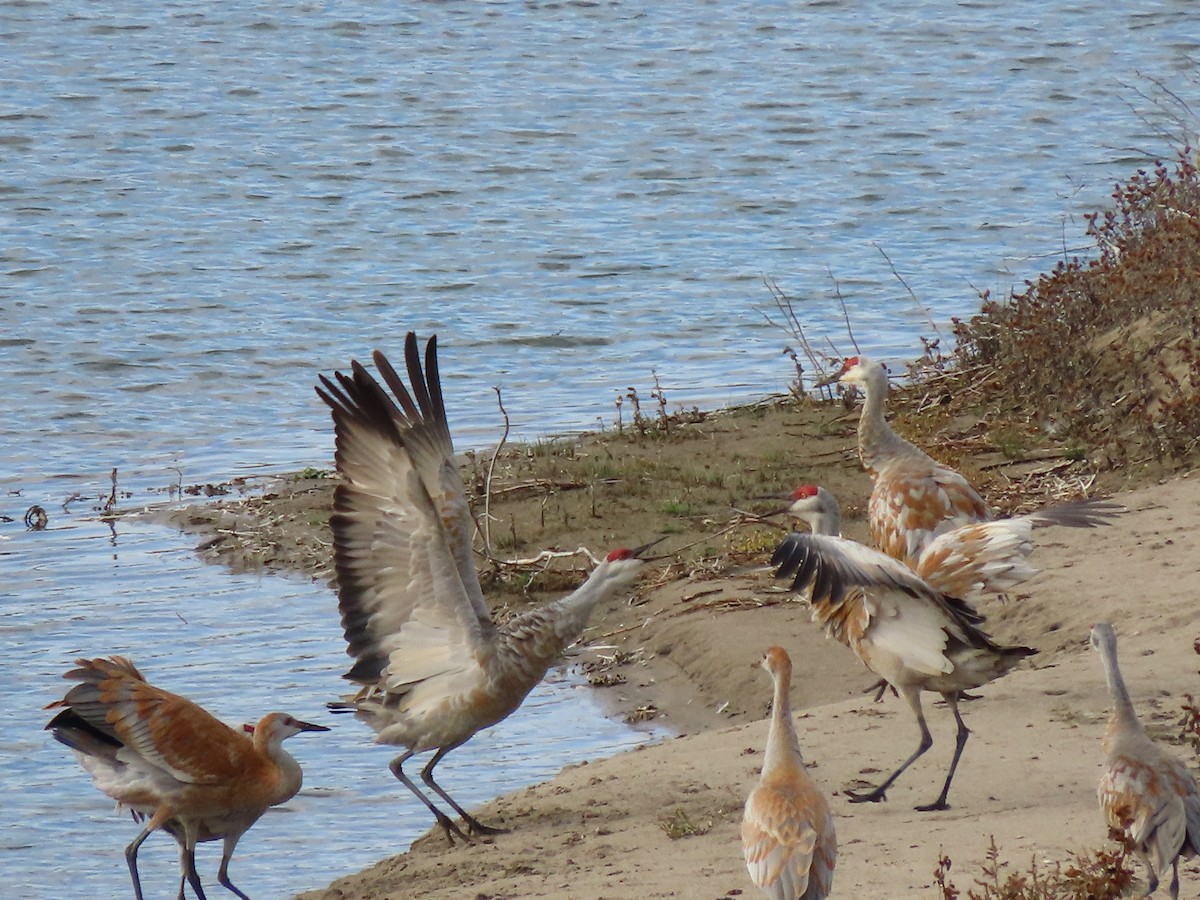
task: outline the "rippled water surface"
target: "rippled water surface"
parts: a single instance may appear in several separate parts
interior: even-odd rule
[[[495,440],[502,427],[491,386],[500,386],[518,438],[590,428],[612,421],[616,394],[661,380],[670,405],[722,405],[782,389],[790,377],[786,335],[765,321],[768,277],[795,300],[810,339],[848,347],[838,293],[864,350],[906,358],[951,317],[976,310],[980,289],[1001,296],[1086,242],[1083,215],[1104,202],[1114,183],[1185,136],[1168,90],[1196,109],[1200,16],[1191,2],[786,2],[420,3],[59,4],[0,0],[0,373],[0,626],[3,630],[0,855],[6,888],[24,897],[122,896],[129,892],[120,851],[132,833],[40,727],[74,655],[129,651],[153,679],[207,703],[231,722],[280,706],[318,719],[345,663],[332,594],[324,585],[233,576],[197,565],[184,537],[125,520],[115,533],[87,517],[117,467],[125,510],[165,499],[167,487],[330,463],[332,430],[311,388],[316,376],[378,346],[398,353],[405,331],[439,332],[449,412],[461,449]],[[389,751],[368,749],[365,727],[295,739],[310,779],[305,793],[248,834],[233,873],[253,897],[285,896],[405,846],[424,826],[385,769]],[[529,782],[572,760],[640,739],[603,721],[569,679],[543,687],[521,714],[450,757],[444,779],[468,800],[472,785]],[[154,895],[171,895],[175,854],[166,838],[142,851]],[[50,512],[51,530],[26,533],[20,517],[35,502]],[[562,726],[563,739],[546,749],[547,722]]]
[[[397,749],[372,745],[369,727],[325,711],[323,703],[347,689],[340,677],[347,667],[334,596],[324,585],[274,577],[237,576],[197,564],[187,539],[153,526],[123,519],[113,528],[90,520],[0,543],[0,576],[14,593],[0,609],[0,640],[4,649],[4,707],[0,714],[0,860],[5,896],[54,900],[133,896],[122,851],[140,829],[94,788],[69,751],[41,729],[52,713],[40,709],[69,687],[60,675],[79,654],[129,653],[151,682],[194,699],[231,724],[256,721],[268,711],[281,710],[333,727],[329,734],[303,734],[287,744],[306,771],[302,794],[267,815],[242,839],[231,866],[231,880],[254,898],[282,897],[313,888],[405,848],[432,824],[428,814],[386,768]],[[650,736],[604,718],[591,690],[564,669],[536,688],[518,714],[479,735],[439,764],[439,781],[467,806],[552,776],[564,766],[635,745]],[[174,840],[165,835],[149,838],[138,856],[147,897],[175,896],[178,868]],[[198,868],[213,897],[225,893],[215,880],[221,845],[211,842],[198,850]]]

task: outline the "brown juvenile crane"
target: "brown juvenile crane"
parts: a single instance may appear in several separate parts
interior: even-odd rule
[[[124,656],[106,658],[82,659],[64,677],[77,683],[48,708],[62,708],[46,727],[56,739],[72,749],[99,789],[132,811],[135,818],[147,824],[125,851],[137,900],[143,900],[136,859],[139,848],[151,833],[161,828],[176,837],[180,852],[180,900],[187,882],[200,900],[206,898],[195,865],[196,843],[224,839],[218,881],[242,900],[249,898],[229,881],[228,868],[237,841],[270,807],[290,800],[302,786],[301,766],[281,746],[284,740],[303,731],[328,731],[326,727],[303,722],[283,713],[270,713],[258,722],[251,737],[224,724],[193,702],[148,683],[138,669]]]
[[[778,577],[792,577],[794,590],[807,593],[814,620],[822,625],[829,636],[850,647],[870,670],[883,679],[909,704],[920,730],[919,748],[879,785],[868,792],[846,791],[851,802],[881,801],[894,781],[933,744],[920,701],[923,690],[941,693],[954,715],[957,727],[956,748],[942,789],[936,801],[915,808],[922,811],[946,809],[949,789],[969,733],[957,706],[965,691],[982,686],[1002,675],[1035,650],[1027,647],[997,645],[980,627],[985,619],[964,601],[940,591],[899,560],[859,543],[833,535],[792,533],[778,546],[771,560]]]
[[[758,665],[773,678],[773,701],[764,762],[759,782],[747,799],[741,830],[743,850],[751,880],[772,900],[823,900],[830,894],[837,853],[837,840],[828,802],[805,768],[792,718],[790,703],[791,658],[781,647],[770,647]]]
[[[1160,877],[1170,865],[1172,871],[1170,894],[1172,900],[1178,899],[1179,885],[1178,865],[1180,857],[1191,857],[1200,852],[1200,792],[1191,773],[1183,763],[1160,748],[1147,734],[1138,719],[1117,662],[1117,641],[1114,629],[1109,623],[1093,625],[1090,635],[1090,645],[1100,653],[1113,706],[1102,743],[1106,756],[1098,790],[1098,797],[1108,825],[1128,837],[1148,873],[1148,896],[1157,890]]]
[[[649,546],[611,551],[574,593],[496,625],[490,615],[472,557],[473,523],[453,451],[438,372],[436,337],[428,339],[423,369],[416,336],[410,332],[404,345],[409,388],[380,351],[373,354],[375,365],[393,397],[355,360],[350,375],[322,376],[317,392],[332,410],[336,439],[336,465],[342,480],[335,489],[332,527],[342,626],[354,664],[345,677],[363,688],[336,708],[352,712],[376,731],[376,742],[408,748],[390,764],[391,771],[433,814],[449,840],[469,837],[410,780],[401,767],[414,754],[437,751],[421,772],[422,781],[460,815],[472,835],[500,832],[475,820],[433,780],[434,768],[446,754],[515,711],[561,653],[581,635],[596,604],[633,584],[646,561],[639,557]]]
[[[914,567],[925,547],[943,531],[966,524],[990,521],[993,516],[979,493],[960,473],[938,462],[894,431],[885,419],[884,410],[888,387],[888,374],[884,364],[864,356],[848,357],[836,373],[816,385],[820,387],[836,382],[862,387],[864,398],[858,426],[858,445],[861,462],[872,478],[873,486],[868,505],[868,523],[873,543],[885,553]]]

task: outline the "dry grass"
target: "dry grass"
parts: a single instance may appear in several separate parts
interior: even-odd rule
[[[1134,884],[1134,873],[1127,863],[1127,852],[1123,848],[1115,850],[1101,849],[1086,853],[1077,853],[1067,866],[1056,863],[1040,868],[1035,857],[1026,871],[1018,871],[1002,858],[993,836],[990,840],[987,860],[965,895],[966,900],[1117,900]],[[948,856],[941,854],[934,875],[941,900],[959,900],[964,896],[950,878],[952,862]]]
[[[956,321],[957,351],[947,384],[947,412],[957,416],[972,413],[996,421],[989,433],[1005,444],[1024,433],[1042,432],[1099,471],[1143,466],[1168,471],[1194,466],[1200,456],[1200,179],[1194,154],[1185,148],[1172,167],[1160,163],[1150,171],[1141,170],[1113,191],[1113,207],[1089,216],[1089,232],[1100,252],[1093,260],[1067,259],[1001,304],[985,296],[981,314],[966,322]]]

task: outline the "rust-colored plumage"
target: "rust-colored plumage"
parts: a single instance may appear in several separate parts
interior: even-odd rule
[[[865,395],[858,428],[858,442],[861,461],[874,481],[868,505],[868,522],[873,543],[885,553],[914,567],[924,549],[939,533],[966,524],[989,521],[992,517],[986,503],[972,485],[959,473],[940,463],[894,432],[885,419],[884,410],[888,386],[887,371],[883,364],[863,356],[847,358],[838,372],[818,386],[836,381],[861,387]]]
[[[138,669],[124,656],[106,658],[82,659],[64,677],[77,683],[62,699],[46,707],[62,709],[46,727],[60,741],[72,749],[99,789],[131,810],[146,826],[125,851],[137,899],[142,897],[136,859],[139,847],[152,832],[160,828],[175,836],[180,848],[181,898],[185,879],[201,900],[205,897],[195,866],[195,846],[200,841],[225,840],[218,881],[241,898],[246,896],[229,881],[228,866],[237,841],[269,807],[289,800],[299,789],[303,778],[298,763],[281,748],[282,741],[302,731],[327,731],[326,727],[302,722],[284,713],[271,713],[259,721],[251,737],[224,724],[195,703],[148,683]]]
[[[901,562],[881,552],[836,535],[791,533],[779,546],[771,559],[777,577],[791,577],[794,590],[806,593],[814,618],[831,636],[851,648],[868,668],[879,676],[909,704],[921,732],[918,749],[880,785],[865,793],[846,792],[852,802],[884,800],[889,786],[933,744],[920,701],[923,690],[941,693],[954,715],[957,727],[956,749],[940,795],[933,803],[916,807],[920,810],[944,809],[952,780],[969,733],[957,707],[964,691],[987,684],[1036,651],[1026,647],[997,645],[980,627],[985,619],[963,600],[944,593]]]
[[[759,664],[773,679],[773,702],[764,763],[759,782],[747,799],[741,829],[743,851],[752,881],[772,900],[823,900],[830,893],[837,854],[837,839],[828,803],[806,769],[792,720],[789,693],[792,665],[788,654],[780,647],[770,647]]]
[[[1103,742],[1106,758],[1098,789],[1099,801],[1109,827],[1127,836],[1147,871],[1149,884],[1147,894],[1153,894],[1168,866],[1173,870],[1169,896],[1174,900],[1178,897],[1179,886],[1178,863],[1180,857],[1191,857],[1200,852],[1200,792],[1188,768],[1153,742],[1140,724],[1117,663],[1116,634],[1110,623],[1093,625],[1090,636],[1091,646],[1099,652],[1104,666],[1112,707]]]
[[[988,594],[1002,594],[1034,576],[1037,571],[1026,561],[1033,549],[1033,529],[1046,526],[1092,527],[1106,523],[1122,508],[1107,501],[1089,499],[1055,505],[1027,515],[964,525],[943,531],[923,548],[910,566],[917,575],[943,594],[966,600],[977,599]],[[824,488],[816,485],[802,485],[789,496],[790,505],[781,510],[807,523],[814,534],[840,536],[841,513],[836,498]]]
[[[404,346],[408,388],[381,352],[374,353],[374,362],[392,396],[356,361],[350,375],[322,376],[317,392],[331,409],[336,435],[336,466],[343,481],[336,487],[331,525],[342,623],[350,654],[356,661],[346,676],[363,690],[333,708],[353,712],[377,731],[376,742],[409,748],[390,763],[393,774],[432,812],[448,839],[468,836],[407,777],[402,766],[415,753],[437,750],[420,774],[425,784],[462,816],[469,833],[494,833],[500,830],[478,823],[433,780],[434,767],[448,752],[515,711],[566,647],[579,638],[596,603],[632,585],[645,562],[638,556],[645,548],[612,551],[573,594],[494,625],[481,589],[472,553],[473,522],[453,452],[439,378],[435,337],[428,340],[423,368],[415,334],[409,333]]]

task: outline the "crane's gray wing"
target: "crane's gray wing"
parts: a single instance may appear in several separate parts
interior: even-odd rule
[[[490,623],[490,614],[482,592],[472,552],[474,524],[453,450],[452,439],[447,420],[438,367],[436,335],[429,338],[426,345],[425,364],[422,368],[416,335],[409,331],[405,344],[405,362],[411,388],[411,394],[384,354],[376,349],[373,359],[381,375],[399,403],[397,427],[445,528],[462,583],[481,622]]]
[[[439,390],[431,394],[423,378],[416,405],[406,391],[398,395],[403,412],[359,363],[353,361],[351,375],[335,372],[336,383],[322,375],[318,393],[331,409],[335,427],[337,468],[343,480],[336,488],[331,525],[342,622],[350,654],[357,660],[346,678],[371,685],[386,674],[389,689],[474,664],[494,629],[466,546],[469,579],[464,584],[462,559],[455,552],[454,528],[470,520],[456,470],[448,489],[445,468],[453,465]],[[414,336],[410,334],[407,347],[410,372],[421,370]],[[385,379],[404,389],[388,366]],[[431,480],[442,507],[430,489]],[[431,379],[436,384],[436,361]]]

